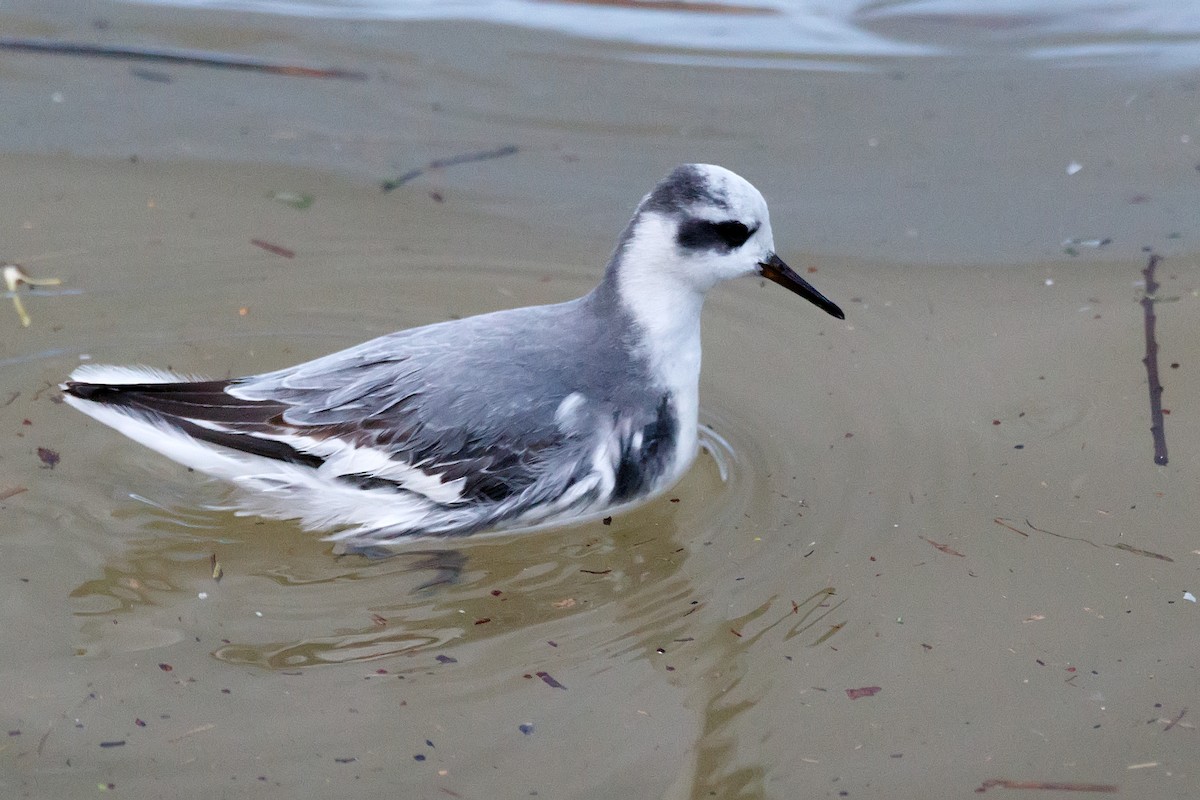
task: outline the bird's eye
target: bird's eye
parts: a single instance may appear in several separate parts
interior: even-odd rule
[[[731,220],[719,222],[697,219],[691,219],[683,223],[680,227],[677,239],[680,247],[687,249],[698,249],[728,251],[741,247],[757,230],[757,225],[753,230],[740,221]]]

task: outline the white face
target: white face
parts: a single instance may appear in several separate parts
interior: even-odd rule
[[[716,165],[692,164],[677,168],[642,200],[620,252],[620,282],[627,303],[639,303],[650,308],[667,298],[694,295],[700,303],[704,294],[719,282],[756,273],[803,297],[837,318],[844,318],[843,312],[777,257],[766,202],[756,188],[735,173]],[[698,314],[698,305],[689,313]]]
[[[703,293],[724,280],[758,273],[760,264],[774,255],[774,243],[766,202],[757,189],[735,173],[716,165],[688,165],[675,171],[644,199],[640,207],[634,245],[647,265],[680,283]]]

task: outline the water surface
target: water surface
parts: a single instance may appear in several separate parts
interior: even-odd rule
[[[742,16],[693,23],[726,44],[711,47],[500,19],[497,3],[418,20],[420,6],[327,5],[321,17],[110,3],[6,7],[8,34],[201,49],[365,70],[367,81],[347,82],[2,52],[0,70],[9,110],[0,121],[4,258],[64,279],[71,293],[26,297],[30,329],[11,316],[0,349],[0,488],[5,525],[0,670],[5,687],[0,783],[12,796],[93,797],[103,789],[133,796],[791,797],[965,797],[990,780],[1094,784],[1153,799],[1194,795],[1193,747],[1195,574],[1196,350],[1188,324],[1198,293],[1195,68],[1158,56],[1189,37],[1186,14],[1138,35],[1089,23],[1096,5],[1065,6],[1058,16],[1008,3],[987,14],[939,3],[771,7],[793,28],[818,12],[872,46],[745,46]],[[769,198],[780,253],[848,311],[838,323],[775,287],[750,280],[716,290],[706,311],[702,407],[720,458],[704,455],[675,491],[627,515],[520,537],[481,538],[381,561],[339,555],[316,534],[219,510],[228,493],[60,405],[54,386],[82,360],[148,364],[219,377],[285,366],[391,330],[505,307],[564,300],[589,290],[638,197],[676,162],[721,162],[751,178]],[[1158,312],[1171,464],[1152,464],[1139,285],[1148,246],[1164,254]],[[1041,56],[1053,38],[1117,42],[1123,57]],[[430,162],[512,145],[516,154],[430,170]],[[385,194],[379,184],[417,169],[423,174]],[[280,202],[280,193],[313,197],[305,210]]]

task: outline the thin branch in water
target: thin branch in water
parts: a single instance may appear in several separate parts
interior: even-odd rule
[[[1097,548],[1101,546],[1084,537],[1076,537],[1060,534],[1036,527],[1027,518],[1025,522],[1028,527],[1035,531],[1059,538],[1085,543]]]
[[[433,160],[423,167],[410,170],[396,178],[384,181],[381,186],[383,192],[389,192],[422,175],[427,171],[468,163],[494,159],[516,154],[519,150],[518,146],[509,144],[490,150],[460,154]]]
[[[1163,258],[1152,252],[1143,273],[1145,280],[1145,292],[1140,302],[1144,311],[1144,328],[1146,347],[1146,354],[1143,360],[1147,372],[1151,412],[1151,429],[1154,445],[1154,462],[1159,465],[1167,465],[1168,459],[1162,401],[1163,387],[1159,379],[1158,360],[1158,347],[1155,336],[1156,315],[1153,308],[1157,300],[1156,295],[1159,285],[1155,280],[1155,270]]]
[[[364,72],[333,68],[322,68],[272,62],[219,52],[183,49],[109,45],[35,38],[0,37],[0,50],[144,61],[244,70],[291,76],[351,80],[366,80],[367,76]]]
[[[963,553],[957,551],[946,544],[936,542],[923,536],[918,536],[921,540],[925,541],[940,551],[949,555],[961,557],[966,557]]]
[[[1022,536],[1028,538],[1029,534],[1014,527],[1008,524],[1006,518],[998,518],[994,518],[994,522],[1009,530]]]
[[[1051,781],[1022,781],[1006,779],[989,779],[975,789],[975,793],[983,793],[992,788],[1045,790],[1061,792],[1069,791],[1103,793],[1119,793],[1119,786],[1111,784],[1097,784]]]
[[[1121,550],[1135,554],[1169,562],[1175,561],[1171,557],[1143,549],[1134,547],[1125,543],[1116,543],[1108,546]]]

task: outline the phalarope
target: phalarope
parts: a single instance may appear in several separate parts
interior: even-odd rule
[[[654,495],[678,481],[697,453],[701,309],[707,291],[724,280],[756,274],[782,285],[841,320],[843,313],[776,255],[766,201],[748,181],[717,165],[691,164],[678,167],[642,199],[616,247],[600,285],[582,298],[559,304],[507,310],[396,332],[321,358],[277,371],[229,380],[196,380],[144,367],[80,366],[62,387],[68,404],[172,459],[241,487],[240,512],[295,519],[308,529],[333,529],[329,538],[364,547],[412,537],[464,535],[488,529],[523,527],[590,516]]]

